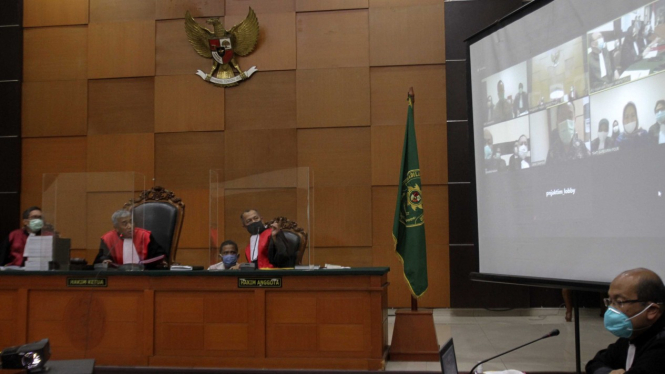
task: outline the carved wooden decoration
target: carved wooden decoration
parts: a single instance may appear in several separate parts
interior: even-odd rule
[[[175,196],[173,192],[160,186],[155,186],[148,190],[142,191],[138,198],[132,201],[132,200],[124,204],[123,209],[130,210],[134,207],[147,203],[166,203],[175,207],[178,212],[176,224],[169,253],[169,264],[174,264],[176,257],[177,248],[184,218],[185,209],[185,205],[180,198]]]

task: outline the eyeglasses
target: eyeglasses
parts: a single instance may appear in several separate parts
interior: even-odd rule
[[[646,303],[646,301],[640,300],[625,300],[623,301],[613,300],[609,298],[604,298],[603,300],[606,307],[613,305],[618,306],[616,307],[623,308],[624,303],[625,304],[640,303]]]

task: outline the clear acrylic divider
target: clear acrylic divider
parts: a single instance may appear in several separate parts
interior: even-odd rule
[[[215,169],[210,170],[210,207],[209,211],[210,231],[208,267],[214,264],[216,268],[223,268],[220,245],[227,240],[233,240],[238,246],[238,262],[244,263],[248,261],[245,254],[250,242],[250,234],[243,225],[240,215],[249,210],[257,210],[265,225],[279,217],[284,217],[296,224],[304,233],[306,244],[300,265],[311,265],[314,258],[312,240],[313,236],[311,187],[310,186],[311,175],[309,167],[300,167],[268,171],[229,170]]]
[[[133,208],[135,199],[145,188],[145,176],[135,172],[94,172],[92,173],[63,173],[43,175],[42,198],[42,213],[45,225],[42,231],[42,237],[52,237],[52,241],[44,238],[43,245],[51,248],[52,262],[51,268],[64,270],[70,268],[70,257],[72,269],[83,267],[85,263],[92,264],[100,251],[103,236],[114,231],[115,235],[108,236],[115,245],[111,250],[113,263],[138,263],[142,260],[139,252],[143,246],[139,243],[131,247],[124,244],[128,236],[133,236],[136,227],[143,227],[143,217],[134,217]],[[112,220],[115,212],[116,224]]]

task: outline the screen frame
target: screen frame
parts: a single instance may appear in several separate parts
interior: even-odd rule
[[[466,39],[466,45],[467,101],[471,104],[467,106],[469,159],[473,167],[469,182],[473,193],[470,203],[470,210],[474,224],[472,231],[475,246],[478,252],[478,257],[480,259],[478,213],[476,166],[476,154],[475,150],[472,90],[471,45],[530,14],[551,3],[556,0],[533,0],[503,17]],[[489,283],[495,283],[560,289],[564,288],[581,291],[607,292],[610,283],[551,278],[542,278],[502,274],[482,273],[478,271],[469,273],[469,278],[473,281]]]

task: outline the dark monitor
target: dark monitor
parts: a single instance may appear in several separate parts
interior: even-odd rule
[[[454,339],[450,338],[447,343],[443,345],[439,353],[440,355],[440,361],[442,369],[442,374],[458,374],[458,371],[454,346],[453,340]]]

